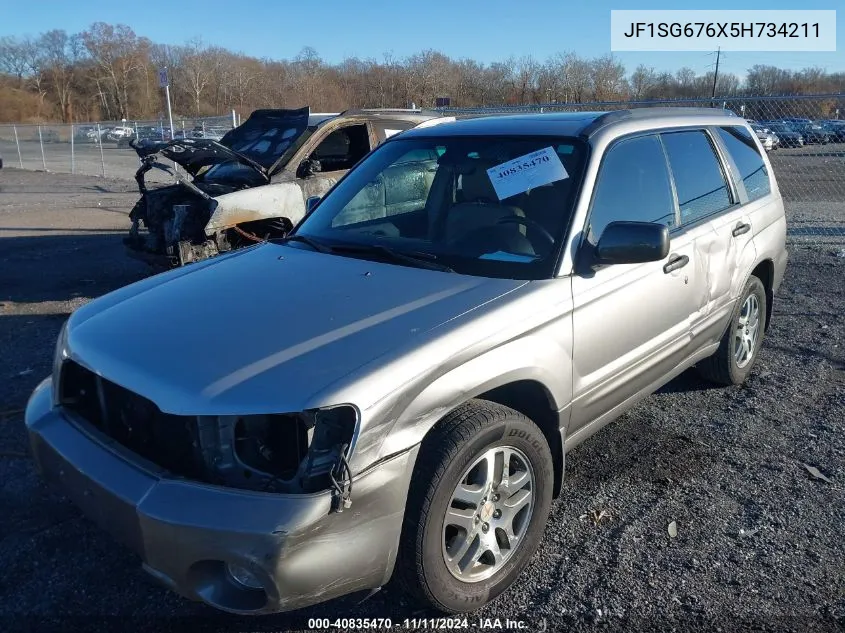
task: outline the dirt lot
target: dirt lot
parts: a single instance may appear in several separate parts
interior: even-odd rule
[[[524,622],[528,630],[593,630],[694,630],[845,630],[845,334],[845,257],[839,256],[845,239],[834,237],[819,245],[818,240],[792,240],[786,280],[775,302],[774,319],[754,374],[743,388],[711,388],[687,372],[568,456],[565,487],[551,514],[544,542],[532,565],[512,590],[469,620],[500,617]],[[351,597],[301,612],[257,619],[236,618],[184,600],[152,583],[140,568],[138,559],[86,520],[66,499],[42,485],[29,458],[21,411],[32,388],[49,373],[55,338],[65,316],[85,301],[145,276],[145,268],[122,255],[121,234],[128,226],[126,215],[136,196],[132,182],[4,169],[0,173],[0,531],[0,630],[241,631],[305,629],[310,617],[390,617],[396,624],[413,614],[391,586],[361,604]],[[827,226],[845,216],[838,204],[817,225]],[[817,467],[831,482],[811,478],[803,464]],[[674,520],[678,535],[671,539],[666,528]],[[810,206],[799,211],[812,221]]]

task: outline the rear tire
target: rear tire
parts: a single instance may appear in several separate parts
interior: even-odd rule
[[[757,359],[764,335],[767,311],[765,287],[759,278],[752,275],[746,283],[744,290],[733,311],[730,323],[716,352],[711,356],[699,362],[696,367],[702,377],[711,382],[723,385],[739,385],[745,381]]]
[[[550,509],[553,485],[553,462],[548,444],[541,430],[524,415],[507,407],[487,401],[473,400],[461,406],[446,416],[423,440],[410,486],[396,569],[397,582],[419,603],[447,613],[462,613],[476,610],[506,590],[520,574],[539,546]]]

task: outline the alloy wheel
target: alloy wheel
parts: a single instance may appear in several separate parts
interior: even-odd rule
[[[750,294],[745,300],[739,315],[735,331],[734,357],[738,368],[743,368],[750,363],[754,355],[759,334],[760,318],[760,305],[756,294]]]
[[[452,494],[443,524],[442,547],[444,561],[451,574],[459,580],[470,583],[482,581],[493,575],[509,560],[523,540],[529,526],[534,507],[535,478],[533,468],[524,453],[515,447],[500,446],[489,449],[479,456],[464,473]]]

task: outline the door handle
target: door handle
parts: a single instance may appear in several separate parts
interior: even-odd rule
[[[679,255],[671,255],[669,261],[664,265],[663,269],[664,273],[669,273],[675,270],[677,270],[687,265],[689,261],[689,257],[686,255],[677,256]]]
[[[739,222],[732,230],[732,235],[735,237],[745,234],[751,230],[751,225],[743,222]]]

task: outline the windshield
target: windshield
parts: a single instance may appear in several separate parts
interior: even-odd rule
[[[586,148],[583,142],[574,138],[478,137],[399,139],[383,144],[353,169],[301,224],[295,232],[336,250],[341,254],[383,260],[384,249],[432,261],[464,274],[517,279],[539,279],[553,275],[584,165]],[[390,263],[401,263],[393,256]]]

